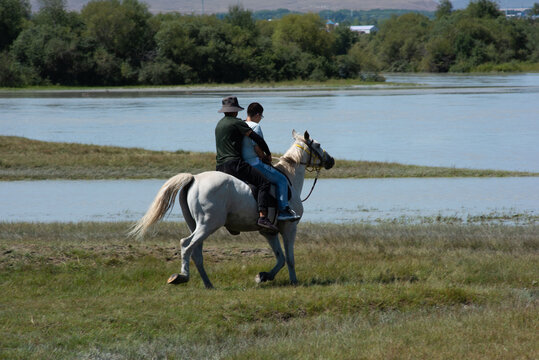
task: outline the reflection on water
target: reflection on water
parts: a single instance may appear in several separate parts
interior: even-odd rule
[[[457,178],[425,179],[404,179],[320,180],[308,201],[304,203],[305,209],[303,221],[320,222],[369,222],[406,217],[455,216],[464,220],[468,216],[482,215],[492,213],[537,215],[539,211],[539,178]],[[165,180],[112,180],[108,181],[36,181],[0,182],[0,221],[61,222],[100,221],[134,221],[142,216]],[[167,220],[181,220],[181,211],[177,205]],[[304,189],[309,190],[312,182],[307,180]]]
[[[388,80],[428,85],[407,87],[382,86],[330,91],[237,91],[242,106],[254,101],[260,101],[265,109],[265,118],[262,124],[267,142],[274,153],[283,152],[291,145],[291,129],[302,131],[306,129],[336,158],[376,161],[392,161],[409,164],[532,171],[539,172],[539,104],[537,100],[539,89],[539,74],[528,74],[484,76],[462,75],[406,75],[388,75]],[[149,93],[132,91],[124,93],[101,93],[88,96],[89,92],[57,93],[52,98],[45,94],[21,98],[21,92],[13,93],[0,92],[0,134],[22,136],[49,141],[74,142],[165,150],[215,151],[213,128],[221,115],[217,113],[222,96],[230,94],[218,90],[198,93],[172,92]]]

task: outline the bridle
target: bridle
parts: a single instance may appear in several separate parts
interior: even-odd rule
[[[323,158],[325,151],[324,149],[322,154],[315,150],[312,145],[314,140],[304,141],[304,144],[307,145],[307,148],[301,145],[296,143],[295,146],[301,149],[306,152],[309,156],[308,162],[300,162],[301,165],[306,165],[306,170],[310,172],[316,171],[317,172],[311,189],[309,193],[306,198],[300,201],[305,202],[309,198],[313,191],[318,179],[323,162]],[[319,164],[315,165],[313,161],[313,155],[320,160]],[[310,171],[309,169],[310,166]]]

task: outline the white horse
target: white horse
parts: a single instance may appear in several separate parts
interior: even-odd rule
[[[192,233],[181,240],[181,273],[171,275],[168,284],[184,283],[190,280],[189,263],[192,257],[206,288],[213,288],[204,268],[202,246],[204,240],[223,225],[232,233],[261,230],[256,224],[258,216],[257,203],[249,186],[233,176],[218,171],[209,171],[196,175],[181,173],[171,178],[163,185],[146,213],[133,227],[129,234],[139,237],[143,236],[148,227],[160,220],[173,205],[179,191],[179,200],[185,220]],[[334,159],[322,149],[319,143],[311,139],[307,131],[302,137],[293,131],[294,143],[274,167],[285,173],[291,182],[292,188],[289,205],[300,216],[304,213],[300,197],[307,167],[330,169],[335,163]],[[294,245],[298,221],[294,222],[286,222],[280,221],[277,226],[282,237],[286,254],[286,259],[283,255],[278,235],[260,232],[267,240],[275,255],[277,262],[270,272],[261,272],[256,277],[257,282],[272,280],[286,262],[291,284],[297,284],[294,259]]]

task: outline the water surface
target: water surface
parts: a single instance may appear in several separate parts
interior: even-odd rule
[[[403,217],[416,218],[420,217],[453,216],[466,221],[467,217],[495,213],[511,216],[517,214],[539,215],[539,178],[438,178],[426,179],[410,178],[406,179],[346,179],[320,180],[310,198],[304,204],[306,210],[302,221],[339,223],[398,219]],[[102,221],[134,221],[139,219],[145,212],[164,181],[160,180],[111,180],[107,181],[30,181],[0,182],[0,221],[59,222]],[[181,220],[181,210],[177,205],[167,219],[172,220]],[[313,180],[306,180],[303,197],[310,189]]]
[[[265,109],[262,125],[267,142],[274,153],[283,152],[291,145],[291,130],[308,131],[336,158],[376,161],[392,161],[409,164],[507,170],[539,171],[539,74],[520,74],[504,76],[450,75],[388,75],[388,80],[417,84],[412,86],[387,86],[361,87],[335,90],[292,91],[264,90],[234,90],[245,107],[252,101],[261,102]],[[87,143],[162,150],[214,151],[214,127],[220,116],[217,112],[222,97],[230,94],[221,90],[184,92],[166,91],[155,93],[133,91],[123,92],[59,92],[49,93],[0,92],[0,134],[21,136],[48,141]]]

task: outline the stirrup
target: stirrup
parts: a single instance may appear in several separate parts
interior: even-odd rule
[[[300,219],[300,215],[299,217],[293,210],[288,207],[285,210],[281,211],[279,211],[277,218],[277,220],[282,221],[296,221]]]

